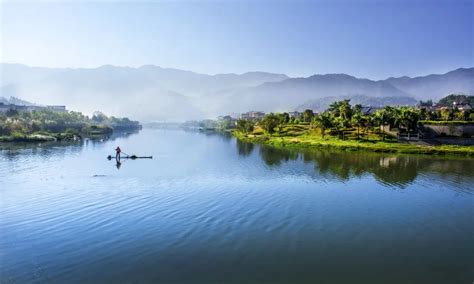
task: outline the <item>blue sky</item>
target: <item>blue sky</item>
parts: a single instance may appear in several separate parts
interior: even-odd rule
[[[376,79],[406,75],[411,76],[445,72],[456,68],[474,66],[474,0],[460,1],[404,1],[341,1],[246,1],[110,2],[76,1],[56,2],[1,2],[1,53],[0,61],[38,66],[61,67],[94,67],[106,64],[134,67],[149,64],[195,71],[207,74],[254,71],[265,71],[283,73],[293,76],[307,76],[318,73],[346,73],[360,77]]]

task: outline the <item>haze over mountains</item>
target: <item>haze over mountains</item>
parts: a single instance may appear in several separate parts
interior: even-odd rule
[[[100,110],[112,115],[127,116],[142,120],[165,120],[170,121],[205,118],[223,114],[253,110],[272,111],[289,111],[311,108],[319,111],[324,110],[333,100],[351,98],[353,103],[376,106],[389,105],[413,105],[419,100],[431,99],[436,100],[452,93],[474,94],[474,68],[461,68],[441,75],[430,75],[412,78],[408,77],[392,78],[377,81],[357,78],[346,74],[337,74],[315,75],[304,78],[291,78],[285,75],[263,72],[250,72],[242,74],[228,74],[208,75],[150,65],[135,68],[106,65],[96,68],[49,68],[33,67],[17,64],[0,64],[0,96],[5,97],[13,96],[39,104],[65,104],[70,109],[90,113],[96,110]]]

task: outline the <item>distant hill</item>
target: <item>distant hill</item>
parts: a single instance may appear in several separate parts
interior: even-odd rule
[[[453,93],[474,94],[474,68],[462,68],[443,74],[411,78],[403,77],[377,81],[358,78],[344,74],[315,75],[305,78],[290,78],[286,75],[262,72],[251,72],[240,74],[225,74],[209,75],[181,70],[148,65],[137,68],[106,65],[96,68],[51,68],[33,67],[17,64],[1,64],[0,96],[7,97],[13,96],[38,104],[65,104],[68,108],[90,113],[99,109],[116,116],[127,116],[142,120],[181,120],[213,117],[222,114],[252,110],[275,111],[290,111],[307,106],[315,109],[333,99],[350,98],[356,103],[379,105],[393,104],[402,105],[414,104],[416,100],[437,99]]]
[[[453,94],[439,100],[437,103],[438,106],[444,106],[451,107],[456,104],[457,106],[467,104],[471,106],[474,106],[474,96],[469,96],[457,94]]]
[[[258,85],[270,81],[284,80],[288,76],[277,74],[258,72],[251,72],[239,75],[235,74],[221,74],[212,76],[174,69],[167,69],[154,66],[144,66],[139,68],[119,67],[107,65],[96,68],[80,68],[76,69],[62,68],[57,69],[32,67],[16,64],[2,64],[0,95],[5,97],[12,96],[19,97],[44,104],[66,104],[68,108],[90,113],[98,109],[114,115],[125,115],[144,120],[175,120],[201,118],[208,115],[196,106],[192,99],[210,92],[217,92],[223,89],[235,89]]]
[[[2,103],[7,105],[12,104],[17,105],[30,106],[37,105],[30,102],[13,97],[8,98],[2,97],[0,95],[0,103]]]
[[[326,75],[316,75],[306,78],[293,78],[278,82],[265,83],[259,86],[238,91],[229,96],[227,101],[232,104],[225,107],[229,108],[232,107],[239,111],[243,111],[247,109],[256,109],[266,111],[285,111],[292,110],[304,103],[313,100],[331,97],[341,97],[350,98],[354,96],[361,96],[387,98],[402,97],[407,99],[410,95],[394,87],[390,84],[382,81],[374,81],[366,79],[360,79],[344,74],[328,74]]]
[[[459,69],[443,74],[435,74],[419,77],[409,78],[411,77],[390,78],[384,81],[405,92],[419,99],[432,99],[437,100],[450,94],[457,93],[462,93],[470,95],[474,95],[474,68],[459,68]]]

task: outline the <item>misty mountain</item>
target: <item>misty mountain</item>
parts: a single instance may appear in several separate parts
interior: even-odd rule
[[[0,95],[6,97],[12,96],[24,98],[42,104],[66,104],[68,108],[90,113],[98,109],[113,115],[127,115],[144,120],[175,120],[201,118],[207,116],[204,112],[197,108],[191,99],[203,92],[217,91],[221,89],[243,88],[260,84],[264,82],[287,79],[285,75],[257,72],[251,72],[240,75],[232,74],[221,74],[213,76],[172,69],[166,69],[154,66],[144,66],[139,68],[117,67],[108,65],[97,68],[59,69],[30,67],[17,64],[2,64],[2,72]],[[185,96],[179,92],[186,92]]]
[[[382,81],[374,81],[366,79],[360,79],[344,74],[329,74],[325,75],[316,75],[306,78],[297,78],[289,79],[279,82],[275,82],[265,83],[256,87],[246,89],[233,93],[226,99],[230,104],[226,105],[226,108],[232,108],[238,111],[244,111],[252,108],[265,111],[291,111],[307,101],[330,97],[343,97],[348,98],[361,95],[375,97],[410,97],[410,95],[394,87],[390,84]]]
[[[168,89],[194,97],[216,92],[233,90],[239,88],[251,87],[259,85],[266,82],[276,82],[288,79],[287,75],[262,72],[248,72],[240,75],[236,74],[228,74],[206,75],[193,72],[167,68],[163,68],[152,65],[146,65],[137,69],[142,76],[146,76],[153,79],[159,84]]]
[[[441,75],[437,74],[434,74],[426,76],[412,78],[408,77],[390,78],[385,81],[397,88],[419,99],[432,99],[437,100],[450,94],[457,93],[470,94],[474,94],[474,68],[461,68]]]
[[[0,96],[7,97],[11,96],[40,104],[65,104],[69,109],[90,113],[98,109],[110,115],[127,116],[142,120],[176,120],[197,119],[235,112],[242,112],[252,110],[275,111],[290,111],[303,108],[312,108],[319,110],[336,99],[351,98],[356,103],[375,106],[388,104],[403,105],[413,105],[417,99],[439,98],[452,93],[474,94],[474,68],[455,70],[442,75],[431,75],[413,78],[403,77],[377,81],[357,78],[346,74],[337,74],[315,75],[305,78],[289,78],[287,75],[261,72],[250,72],[242,74],[225,74],[209,75],[151,65],[146,65],[138,68],[122,67],[107,65],[96,68],[51,68],[33,67],[17,64],[0,64]]]

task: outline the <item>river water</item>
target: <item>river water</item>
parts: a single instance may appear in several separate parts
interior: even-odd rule
[[[0,146],[0,283],[472,283],[474,277],[474,159],[316,150],[303,152],[284,150],[239,142],[228,136],[171,130],[144,130],[139,133],[101,141],[88,141],[66,145],[53,144],[16,146],[5,144]],[[127,154],[152,155],[154,159],[124,160],[120,167],[106,159],[118,144]]]

